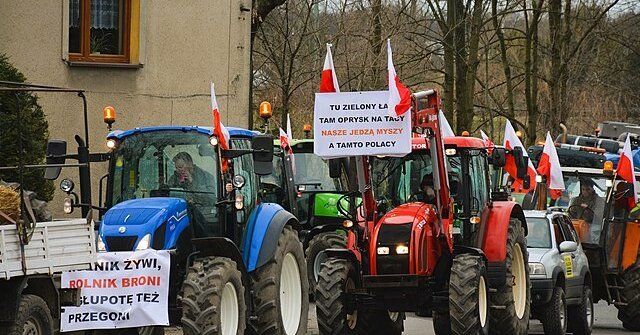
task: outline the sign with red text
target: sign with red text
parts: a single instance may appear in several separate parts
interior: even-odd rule
[[[170,256],[167,250],[153,250],[149,249],[135,252],[102,252],[97,254],[97,262],[92,270],[64,272],[61,277],[61,288],[80,288],[80,306],[63,307],[61,314],[61,331],[70,331],[90,329],[108,329],[137,327],[153,325],[168,325],[168,296],[170,265]]]
[[[389,116],[387,109],[389,91],[370,91],[366,92],[317,93],[315,98],[314,115],[314,154],[326,158],[331,158],[366,155],[403,156],[411,152],[411,122],[409,113],[399,117]]]

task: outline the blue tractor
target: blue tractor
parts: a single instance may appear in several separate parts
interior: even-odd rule
[[[110,132],[106,144],[110,149],[105,202],[106,211],[100,223],[98,249],[108,252],[141,250],[149,248],[171,250],[171,267],[169,315],[171,325],[182,325],[184,334],[244,334],[246,328],[255,334],[306,334],[308,303],[308,286],[304,250],[296,232],[299,227],[297,218],[277,204],[264,202],[259,193],[260,177],[272,173],[273,142],[270,136],[243,129],[229,127],[230,137],[229,149],[223,149],[211,128],[192,126],[162,126]],[[163,327],[146,327],[128,332],[143,334],[163,334]]]

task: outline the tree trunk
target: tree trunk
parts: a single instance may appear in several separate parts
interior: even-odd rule
[[[482,0],[475,0],[471,18],[471,26],[469,36],[467,70],[467,78],[464,101],[465,119],[466,129],[462,130],[472,131],[475,112],[474,114],[475,87],[477,70],[479,65],[478,55],[479,49],[479,44],[482,26],[483,7]]]
[[[372,20],[372,34],[369,42],[373,56],[373,60],[371,63],[371,76],[369,89],[379,89],[383,86],[381,80],[380,66],[379,66],[382,47],[382,25],[381,20],[382,4],[381,0],[371,0]]]
[[[527,130],[528,137],[527,138],[528,145],[533,145],[537,137],[538,107],[537,101],[538,77],[538,24],[540,19],[541,7],[543,0],[535,1],[532,2],[533,16],[527,27],[525,46],[525,98],[526,102],[528,119]],[[526,4],[526,2],[525,5],[525,14],[528,18]]]
[[[497,5],[497,0],[492,0],[491,7],[492,5],[492,19],[494,28],[499,41],[501,60],[503,67],[503,71],[505,76],[505,80],[507,89],[508,114],[509,118],[513,118],[515,115],[515,110],[513,92],[513,86],[511,74],[511,70],[507,53],[505,39],[500,24],[498,20]]]
[[[455,22],[454,28],[455,34],[455,83],[456,105],[456,133],[460,133],[461,131],[470,129],[471,125],[468,117],[472,116],[472,112],[466,110],[465,96],[467,85],[467,74],[468,70],[467,59],[466,33],[465,16],[465,7],[462,0],[454,0],[455,8],[454,6]]]
[[[455,73],[455,68],[454,31],[452,27],[455,27],[455,17],[454,4],[455,0],[447,0],[447,18],[446,29],[442,29],[444,36],[443,40],[444,44],[444,70],[445,74],[444,79],[444,112],[452,127],[455,127],[454,108],[455,99],[454,95]]]
[[[548,114],[545,119],[545,129],[556,129],[559,122],[560,108],[561,99],[560,80],[562,61],[561,57],[562,53],[562,36],[561,0],[549,0],[549,25],[550,51],[551,65],[548,83],[550,92],[551,103]]]

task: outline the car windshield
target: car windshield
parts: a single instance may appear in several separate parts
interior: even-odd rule
[[[527,246],[530,248],[551,248],[551,237],[550,233],[549,224],[546,218],[526,218],[528,228],[527,241]]]
[[[298,186],[303,185],[307,191],[335,191],[340,189],[340,183],[339,179],[334,179],[330,177],[328,161],[324,160],[318,156],[312,153],[294,153],[295,175],[295,182]]]
[[[215,176],[218,170],[217,155],[215,150],[209,143],[209,137],[203,134],[193,132],[171,131],[159,131],[134,134],[122,140],[113,154],[112,161],[113,174],[111,179],[112,185],[111,205],[128,200],[151,197],[166,196],[181,198],[185,200],[202,215],[204,220],[210,223],[217,221],[216,214],[217,185]]]

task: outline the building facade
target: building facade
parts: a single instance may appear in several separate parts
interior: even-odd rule
[[[249,76],[251,9],[251,0],[191,0],[185,1],[153,0],[50,0],[42,1],[2,0],[0,4],[0,52],[9,56],[10,60],[32,83],[85,89],[88,102],[89,122],[92,152],[105,151],[106,126],[102,121],[102,107],[109,105],[116,109],[117,120],[113,128],[122,129],[154,125],[211,125],[209,83],[213,80],[224,123],[235,126],[247,126],[249,103]],[[73,136],[77,133],[82,134],[82,101],[73,95],[40,93],[38,98],[48,118],[51,138],[64,139],[69,143],[69,151],[73,151]],[[97,197],[97,180],[107,170],[102,165],[91,170],[94,181],[94,198]],[[59,214],[60,195],[58,191],[52,206]],[[62,174],[77,178],[74,170]]]

